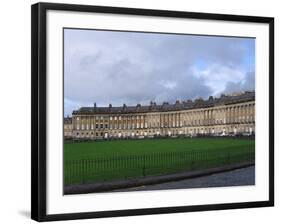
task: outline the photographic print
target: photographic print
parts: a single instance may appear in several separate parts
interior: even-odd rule
[[[64,173],[64,194],[74,194],[113,191],[133,191],[199,188],[254,185],[255,181],[255,38],[247,37],[210,36],[206,35],[117,31],[86,29],[64,28]]]
[[[115,7],[44,3],[32,5],[32,84],[32,110],[31,206],[31,218],[38,221],[48,221],[199,211],[274,206],[274,18],[263,17]]]

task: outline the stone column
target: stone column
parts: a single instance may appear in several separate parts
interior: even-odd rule
[[[76,130],[76,116],[75,116],[73,117],[72,118],[73,130]]]
[[[237,121],[240,125],[241,115],[241,109],[240,105],[238,106],[237,107]]]
[[[207,126],[209,122],[209,113],[208,109],[206,110],[205,111],[205,124],[203,124]],[[206,132],[206,130],[203,131]]]
[[[249,118],[250,114],[249,111],[250,111],[249,108],[250,110],[249,105],[248,103],[246,106],[246,123],[249,123]]]

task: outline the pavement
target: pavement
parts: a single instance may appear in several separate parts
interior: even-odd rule
[[[221,173],[212,174],[212,175],[194,178],[177,181],[173,181],[159,184],[149,185],[145,185],[132,188],[115,190],[117,192],[137,191],[154,190],[160,190],[179,189],[198,188],[217,187],[238,186],[242,186],[255,185],[255,166],[251,166],[249,167],[243,168]]]

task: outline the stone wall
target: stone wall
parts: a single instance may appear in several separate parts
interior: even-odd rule
[[[224,105],[220,105],[208,108],[202,108],[183,110],[173,111],[133,113],[109,113],[103,114],[91,113],[87,114],[83,113],[74,113],[72,119],[72,124],[65,124],[64,131],[66,137],[72,135],[73,138],[87,138],[91,139],[136,137],[139,138],[158,136],[176,136],[180,135],[193,136],[200,134],[207,135],[217,135],[221,136],[226,135],[249,134],[255,134],[255,100],[246,102]]]

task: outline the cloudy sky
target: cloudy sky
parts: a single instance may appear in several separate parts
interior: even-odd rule
[[[255,39],[245,38],[205,36],[125,32],[88,30],[70,29],[64,29],[64,100],[65,116],[71,115],[72,111],[82,106],[93,106],[94,102],[99,106],[106,106],[110,103],[114,106],[126,105],[147,104],[152,100],[159,104],[165,101],[173,103],[177,100],[193,99],[199,97],[206,98],[211,95],[218,96],[222,93],[228,93],[246,90],[254,90],[255,86]]]

